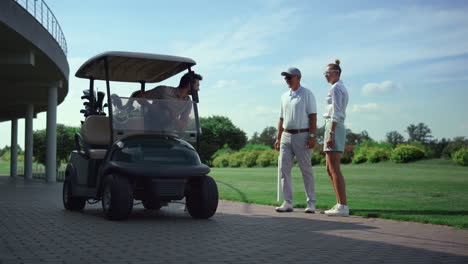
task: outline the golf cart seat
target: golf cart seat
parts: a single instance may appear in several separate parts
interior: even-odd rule
[[[109,117],[105,116],[92,115],[87,117],[83,124],[81,128],[81,135],[84,142],[88,147],[87,151],[91,159],[104,159],[107,152],[107,148],[109,144],[110,140],[110,134]]]

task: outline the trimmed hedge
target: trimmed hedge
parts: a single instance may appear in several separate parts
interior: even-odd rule
[[[382,148],[372,148],[368,151],[367,156],[367,160],[372,163],[376,163],[381,161],[385,161],[388,160],[390,155],[390,151],[386,149]]]
[[[411,161],[419,160],[424,158],[427,154],[423,150],[417,147],[409,145],[399,145],[392,151],[390,157],[393,162],[398,163],[405,163]]]
[[[463,148],[454,153],[453,158],[453,160],[459,164],[460,165],[464,166],[468,166],[468,148]]]
[[[257,159],[257,165],[262,166],[260,167],[277,166],[278,162],[278,160],[279,152],[275,150],[265,150],[267,151],[262,151],[259,155]]]
[[[214,164],[214,160],[218,157],[227,154],[231,154],[235,152],[235,151],[230,148],[226,143],[222,148],[218,150],[213,154],[211,158],[212,158]]]
[[[354,146],[352,145],[345,145],[344,151],[341,156],[341,158],[340,160],[342,164],[348,164],[352,162],[352,158],[354,157]]]
[[[238,152],[231,154],[229,157],[229,167],[240,167],[243,165],[243,161],[244,157],[245,156],[247,152]]]
[[[214,167],[228,167],[229,165],[229,161],[231,154],[224,154],[219,156],[218,156],[214,159],[212,163]]]
[[[266,145],[258,144],[247,144],[241,149],[239,150],[241,151],[245,151],[260,150],[271,150],[272,148]]]
[[[252,167],[256,165],[257,164],[257,160],[259,156],[260,152],[257,150],[258,151],[253,150],[255,151],[250,151],[245,154],[243,158],[242,165],[248,167]]]
[[[318,152],[314,151],[312,151],[311,160],[312,166],[318,165],[321,164],[321,160],[323,156]]]
[[[367,162],[367,158],[365,154],[363,153],[358,153],[360,154],[355,154],[353,158],[352,159],[352,163],[357,164],[363,163]]]

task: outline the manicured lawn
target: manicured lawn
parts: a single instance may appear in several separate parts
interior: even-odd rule
[[[0,174],[5,175],[10,173],[10,162],[5,161],[1,159],[0,160]]]
[[[0,160],[0,174],[3,175],[9,175],[10,173],[10,161],[5,161],[1,159]],[[45,167],[41,164],[34,162],[33,165],[33,173],[45,173]],[[23,170],[23,161],[18,161],[17,167],[18,173],[21,173]],[[61,164],[60,170],[65,170],[66,166],[66,164]]]
[[[374,164],[352,165],[343,165],[342,169],[347,185],[348,202],[352,214],[357,215],[448,225],[460,228],[468,228],[468,167],[455,166],[450,160],[425,160],[406,164],[394,164],[389,162]],[[240,201],[271,205],[279,205],[276,201],[276,190],[277,168],[213,168],[210,174],[217,181],[221,199]],[[336,202],[329,178],[323,166],[315,166],[317,208],[328,208],[333,206]],[[295,207],[305,207],[306,203],[303,184],[299,169],[296,166],[293,170],[294,193]]]

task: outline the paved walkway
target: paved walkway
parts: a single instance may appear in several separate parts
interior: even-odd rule
[[[83,212],[70,212],[63,209],[61,198],[61,184],[47,184],[37,181],[25,182],[21,179],[12,180],[8,177],[0,177],[0,264],[15,263],[283,263],[468,263],[468,230],[455,230],[451,227],[358,217],[334,218],[319,214],[305,214],[300,210],[283,214],[275,213],[271,206],[251,205],[235,202],[221,201],[217,214],[209,220],[195,220],[183,211],[183,204],[172,204],[159,212],[147,211],[140,205],[136,206],[130,218],[125,221],[115,222],[104,219],[100,204],[88,205]]]

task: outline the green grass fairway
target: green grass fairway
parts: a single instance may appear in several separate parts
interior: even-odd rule
[[[352,214],[365,216],[448,225],[460,228],[468,228],[468,168],[455,165],[450,160],[425,160],[407,164],[394,164],[389,162],[376,164],[352,165],[343,165],[342,169],[347,185],[348,202]],[[277,168],[213,168],[210,174],[217,181],[221,199],[240,201],[271,205],[279,205],[276,201]],[[317,208],[327,208],[333,206],[336,202],[330,181],[323,165],[314,167],[316,187]],[[295,207],[305,207],[306,201],[302,179],[299,168],[293,168],[294,198]]]
[[[1,159],[0,160],[0,175],[9,175],[10,171],[10,163],[9,161],[5,161]]]

